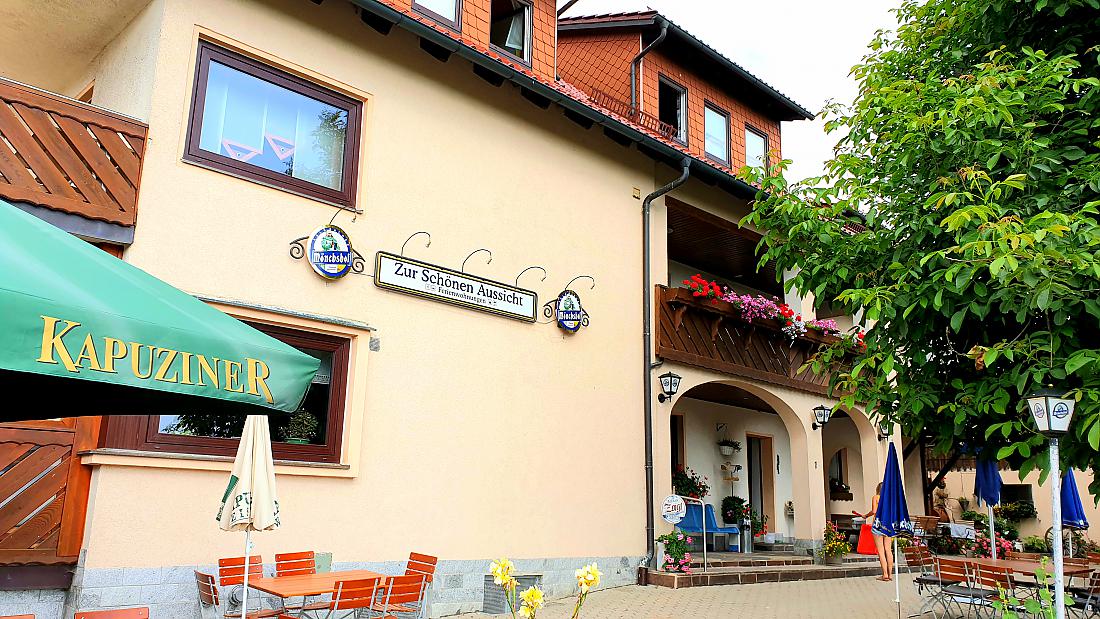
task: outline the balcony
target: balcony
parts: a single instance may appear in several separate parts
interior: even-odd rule
[[[711,302],[697,299],[687,289],[656,286],[657,318],[656,342],[657,357],[719,372],[820,395],[827,395],[830,374],[814,374],[810,369],[799,371],[802,365],[823,345],[835,343],[838,337],[809,331],[794,340],[788,339],[775,320],[756,320],[751,323],[746,322],[737,308],[724,301]]]
[[[593,102],[609,111],[651,131],[655,132],[667,139],[673,139],[677,134],[677,128],[648,113],[633,109],[628,103],[597,89],[592,89],[590,95]]]
[[[97,234],[82,234],[81,230],[100,231],[110,241],[128,243],[118,239],[119,230],[131,240],[136,217],[136,205],[148,126],[132,118],[0,77],[0,197],[75,233],[94,238]]]

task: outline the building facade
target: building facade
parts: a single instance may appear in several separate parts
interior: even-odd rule
[[[786,338],[775,326],[746,324],[729,306],[708,306],[684,294],[679,281],[696,272],[726,282],[738,291],[779,297],[808,319],[816,315],[814,299],[784,292],[775,269],[756,270],[756,232],[738,227],[755,190],[734,177],[735,170],[779,158],[781,123],[811,117],[804,109],[656,13],[558,20],[550,0],[327,0],[125,0],[108,4],[66,2],[40,16],[31,2],[11,3],[0,26],[12,52],[0,61],[1,196],[322,361],[304,406],[306,421],[272,417],[282,528],[255,537],[257,555],[310,549],[330,556],[332,566],[398,570],[411,550],[441,557],[430,606],[433,617],[480,608],[488,561],[505,554],[523,570],[540,573],[550,596],[572,594],[574,567],[598,560],[608,586],[636,582],[654,535],[667,531],[658,514],[677,466],[688,466],[713,480],[708,504],[731,494],[747,498],[782,538],[810,548],[831,514],[865,510],[884,461],[886,444],[861,410],[845,411],[823,429],[813,428],[811,409],[830,400],[826,378],[799,369],[824,338]],[[12,494],[0,511],[18,529],[38,518],[43,528],[0,544],[0,564],[9,584],[0,594],[0,614],[23,611],[50,619],[77,611],[147,604],[156,618],[199,616],[194,572],[242,552],[243,539],[217,530],[214,517],[235,450],[236,420],[150,414],[0,428],[0,443],[13,450],[55,435],[63,478],[46,504]],[[648,354],[682,377],[679,395],[664,403],[643,388]],[[688,180],[652,205],[652,244],[644,248],[640,214],[644,200],[687,167]],[[235,389],[237,376],[196,366],[164,380],[218,380]],[[725,437],[744,445],[731,459],[720,455],[715,443]],[[152,373],[154,350],[124,360]],[[643,251],[649,251],[652,287],[643,290]],[[639,52],[654,45],[636,64],[633,106],[629,70]],[[644,325],[643,300],[653,305],[653,325]],[[651,352],[641,346],[647,327],[654,333]],[[851,491],[833,493],[832,473]],[[570,289],[574,305],[558,304]]]

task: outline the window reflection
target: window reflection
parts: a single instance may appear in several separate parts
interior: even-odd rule
[[[341,189],[343,182],[343,165],[348,119],[347,111],[292,91],[215,61],[210,61],[199,146],[203,150],[333,189]]]

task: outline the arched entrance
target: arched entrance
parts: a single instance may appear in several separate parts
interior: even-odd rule
[[[669,419],[670,470],[682,465],[707,478],[711,490],[703,500],[712,505],[720,523],[722,500],[728,496],[742,497],[757,514],[767,517],[768,531],[787,539],[814,540],[814,528],[824,526],[824,492],[819,482],[811,483],[811,477],[821,477],[819,442],[808,440],[809,427],[782,398],[758,385],[734,380],[717,380],[694,385],[678,394]],[[722,455],[718,442],[724,439],[736,441],[738,449],[729,455]],[[807,466],[813,461],[817,467]]]

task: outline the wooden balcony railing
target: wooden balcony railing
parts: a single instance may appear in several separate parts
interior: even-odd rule
[[[133,119],[15,82],[0,78],[0,197],[8,200],[25,202],[75,215],[125,226],[135,225],[136,203],[148,126]]]
[[[664,122],[652,115],[638,110],[632,110],[628,102],[623,101],[598,89],[592,89],[591,98],[598,105],[643,127],[655,132],[668,139],[674,139],[677,135],[677,129],[673,125]]]
[[[809,331],[803,336],[792,340],[782,333],[780,325],[773,320],[755,320],[751,323],[746,322],[734,306],[723,301],[713,302],[696,299],[687,289],[656,286],[657,318],[656,341],[658,356],[665,359],[733,375],[821,395],[828,394],[829,374],[815,374],[809,369],[799,372],[800,367],[823,345],[837,342],[837,337]]]

